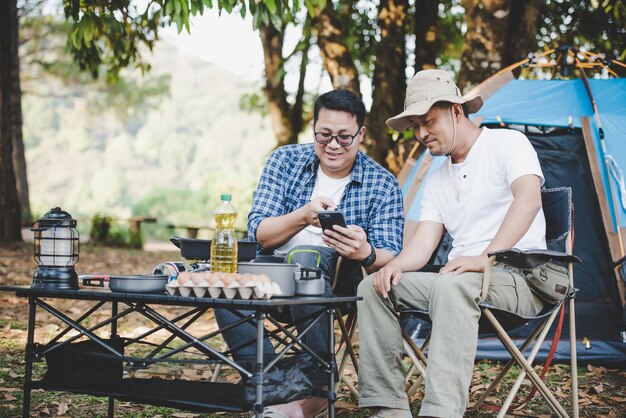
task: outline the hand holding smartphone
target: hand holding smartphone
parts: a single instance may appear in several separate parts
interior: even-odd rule
[[[337,225],[341,226],[345,228],[347,227],[345,221],[344,217],[342,213],[338,211],[319,211],[318,216],[323,232],[327,229],[332,229],[333,225]]]

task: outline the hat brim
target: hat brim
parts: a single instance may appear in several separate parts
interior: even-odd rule
[[[444,98],[439,97],[436,101],[422,101],[411,104],[401,113],[387,120],[386,123],[389,127],[397,131],[403,131],[411,126],[409,118],[413,116],[421,116],[427,113],[434,104],[438,102],[448,102],[452,103],[465,104],[468,115],[475,113],[481,108],[484,103],[482,97],[478,95],[468,98],[462,98],[452,95]]]

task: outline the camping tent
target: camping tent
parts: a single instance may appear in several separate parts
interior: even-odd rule
[[[473,117],[491,128],[507,127],[520,130],[526,134],[538,153],[546,181],[545,187],[569,186],[573,188],[575,241],[574,253],[584,261],[574,268],[575,287],[579,289],[576,299],[576,319],[579,363],[614,365],[626,365],[626,337],[623,314],[623,286],[613,267],[613,262],[624,256],[620,228],[626,225],[626,189],[620,167],[626,169],[626,79],[588,79],[591,92],[597,104],[599,122],[594,114],[594,109],[583,80],[517,80],[510,76],[499,89],[489,96],[480,112]],[[432,170],[445,162],[445,157],[432,157],[425,152],[416,162],[403,185],[403,191],[411,203],[407,208],[407,222],[409,226],[419,219],[419,209],[424,181]],[[481,336],[477,358],[508,359],[508,353],[489,336]],[[569,361],[569,342],[561,340],[554,361]],[[529,332],[530,327],[523,327],[513,334],[521,338]],[[442,261],[447,248],[443,244],[437,260]],[[545,357],[550,343],[546,342],[539,357]],[[567,335],[567,319],[563,335]]]

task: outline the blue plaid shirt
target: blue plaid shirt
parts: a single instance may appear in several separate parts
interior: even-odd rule
[[[342,212],[348,225],[358,225],[364,229],[369,241],[375,248],[388,250],[395,256],[400,252],[403,238],[404,217],[403,210],[403,199],[399,186],[395,177],[372,159],[359,151],[357,154],[350,181],[346,186],[344,194],[337,210]],[[262,173],[258,187],[253,196],[252,206],[248,219],[248,236],[256,241],[256,233],[259,225],[265,218],[285,215],[307,204],[310,200],[314,188],[319,160],[315,153],[313,144],[299,144],[280,147],[270,156]]]

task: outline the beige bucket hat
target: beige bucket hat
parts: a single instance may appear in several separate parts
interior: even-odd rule
[[[403,112],[387,120],[386,124],[393,129],[397,131],[402,131],[410,126],[409,117],[414,116],[421,116],[427,113],[434,103],[441,102],[447,102],[463,104],[465,103],[468,114],[477,112],[483,104],[483,100],[480,95],[476,95],[464,98],[448,71],[433,69],[419,71],[412,79],[407,88]]]

